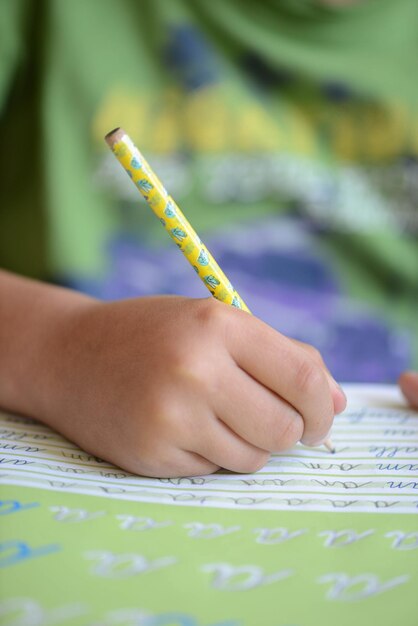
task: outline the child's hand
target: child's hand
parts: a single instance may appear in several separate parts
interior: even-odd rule
[[[299,441],[311,445],[317,444],[326,438],[335,415],[345,407],[345,397],[328,372],[316,351],[283,336],[256,318],[213,299],[193,300],[177,297],[152,297],[105,304],[92,301],[62,317],[58,333],[48,349],[53,353],[47,385],[50,391],[44,395],[42,407],[38,411],[44,420],[88,451],[135,473],[158,477],[206,474],[220,467],[239,472],[251,472],[263,467],[271,452],[289,448]]]

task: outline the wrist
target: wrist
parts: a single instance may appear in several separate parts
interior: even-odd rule
[[[0,272],[0,406],[5,409],[37,418],[46,422],[48,401],[53,401],[55,391],[53,381],[55,373],[65,355],[65,337],[72,318],[96,301],[79,293]]]
[[[71,373],[75,369],[83,367],[76,354],[80,353],[76,330],[82,318],[92,307],[97,306],[97,301],[76,292],[67,291],[59,294],[55,294],[48,311],[44,313],[41,326],[35,329],[36,335],[33,342],[33,351],[27,362],[27,367],[24,378],[27,382],[33,376],[27,396],[28,405],[25,412],[53,427],[59,428],[59,422],[66,413],[65,407],[69,400],[68,393],[77,393],[77,389],[72,389]]]

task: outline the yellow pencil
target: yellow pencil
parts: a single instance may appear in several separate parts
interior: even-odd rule
[[[248,312],[248,308],[225,275],[211,254],[203,243],[171,196],[168,195],[164,187],[143,156],[123,129],[117,128],[106,135],[105,139],[115,155],[153,211],[160,220],[170,236],[183,253],[205,285],[214,297],[221,301]]]
[[[249,309],[232,285],[171,196],[170,197],[164,187],[143,156],[123,129],[117,128],[108,133],[105,137],[107,143],[122,166],[163,225],[170,236],[182,252],[213,296],[219,300],[250,313]],[[324,444],[331,452],[335,451],[332,442],[328,439]]]

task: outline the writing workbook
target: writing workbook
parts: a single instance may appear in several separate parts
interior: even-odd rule
[[[84,452],[48,428],[30,419],[3,413],[0,417],[1,523],[0,564],[0,625],[179,626],[268,626],[349,625],[375,622],[383,625],[417,626],[416,596],[418,574],[418,414],[406,407],[395,387],[347,386],[348,409],[335,419],[332,436],[337,452],[297,445],[292,451],[272,455],[266,466],[251,476],[222,471],[212,475],[192,478],[160,479],[135,476]]]

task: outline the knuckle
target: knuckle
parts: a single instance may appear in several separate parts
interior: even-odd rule
[[[201,300],[197,303],[197,309],[196,314],[198,322],[207,329],[211,330],[223,325],[227,312],[227,307],[222,303],[212,297]]]
[[[317,365],[311,359],[304,359],[300,365],[296,373],[296,385],[298,390],[305,395],[310,395],[316,392],[320,392],[325,381],[325,376]]]
[[[179,350],[176,356],[171,360],[170,367],[170,377],[176,394],[181,390],[202,397],[207,397],[212,394],[218,394],[222,383],[219,365],[222,353],[213,343],[204,349],[205,357],[202,359],[202,346],[197,349],[187,349]]]
[[[288,415],[280,419],[280,426],[275,428],[275,435],[273,441],[274,447],[273,451],[277,452],[291,448],[299,441],[300,441],[303,435],[304,426],[302,417],[295,411],[294,414]]]
[[[193,394],[197,394],[201,397],[206,397],[212,392],[217,392],[217,387],[215,384],[218,377],[214,375],[213,360],[210,353],[207,354],[205,359],[200,358],[200,352],[193,354],[184,354],[178,361],[173,372],[173,379],[186,391]]]
[[[186,425],[185,415],[188,415],[183,410],[180,404],[172,399],[169,394],[161,394],[161,398],[156,398],[146,407],[146,419],[142,420],[140,438],[140,444],[141,448],[145,453],[149,450],[154,450],[158,444],[171,442],[178,443],[184,435],[185,423]]]
[[[309,353],[310,357],[317,363],[322,365],[323,363],[323,359],[321,354],[319,350],[315,347],[311,345],[307,344],[306,348]]]
[[[195,306],[195,311],[196,319],[201,323],[210,323],[214,320],[217,315],[217,309],[215,299],[211,297],[196,301]]]

